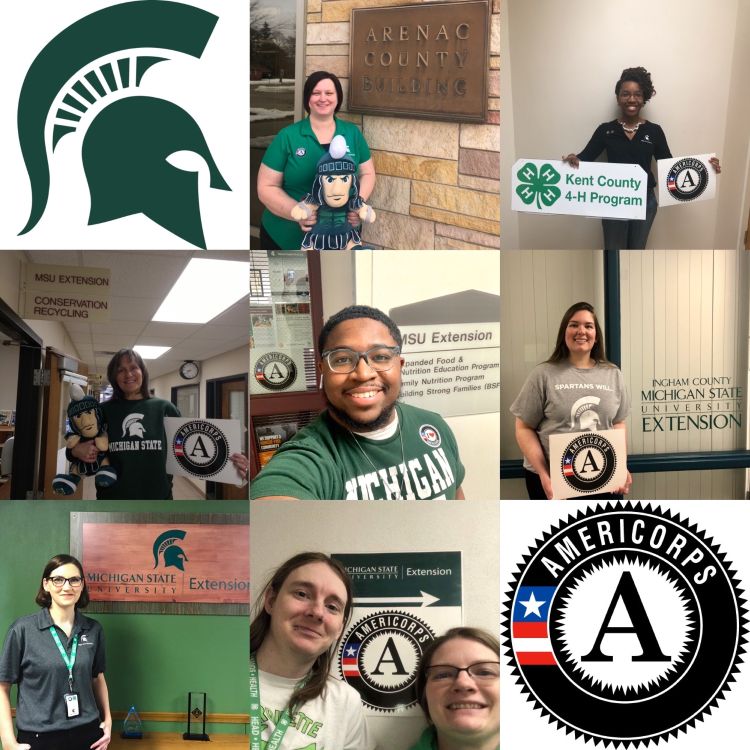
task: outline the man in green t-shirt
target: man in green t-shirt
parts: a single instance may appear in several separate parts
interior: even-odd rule
[[[397,403],[401,386],[401,334],[394,322],[379,310],[365,306],[350,306],[333,315],[324,326],[318,340],[318,367],[321,373],[323,391],[328,407],[317,419],[281,446],[251,485],[251,499],[464,499],[461,485],[465,472],[452,431],[438,414],[412,406]]]

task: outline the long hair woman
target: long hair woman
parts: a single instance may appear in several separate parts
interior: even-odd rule
[[[551,499],[553,495],[550,473],[549,438],[551,434],[591,430],[624,429],[630,406],[621,371],[606,358],[604,337],[593,307],[589,302],[577,302],[565,311],[561,321],[554,350],[548,359],[534,368],[509,410],[515,415],[515,436],[524,458],[524,471],[529,499]],[[628,472],[625,484],[613,493],[600,493],[589,497],[613,499],[629,492],[632,479]]]
[[[112,722],[104,673],[105,661],[104,635],[100,624],[79,612],[90,602],[81,563],[69,554],[58,554],[44,566],[36,601],[40,608],[38,612],[16,620],[8,631],[0,658],[0,739],[5,750],[105,750],[110,742]],[[16,737],[11,716],[10,694],[13,683],[17,685]]]
[[[308,732],[315,726],[316,750],[372,750],[375,746],[370,740],[359,694],[347,684],[330,676],[330,669],[339,640],[351,614],[353,597],[350,576],[339,562],[320,552],[303,552],[289,559],[277,569],[256,599],[254,614],[250,628],[251,750],[261,747],[261,739],[282,750],[288,750],[309,745],[312,740]],[[302,710],[309,721],[302,723],[293,720]]]

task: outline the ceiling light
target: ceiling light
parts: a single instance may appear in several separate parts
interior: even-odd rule
[[[188,264],[160,306],[152,320],[162,322],[195,323],[206,323],[249,294],[249,262],[206,259],[192,259]]]
[[[132,348],[145,360],[153,360],[158,358],[171,349],[171,347],[161,346],[155,346],[137,345]]]

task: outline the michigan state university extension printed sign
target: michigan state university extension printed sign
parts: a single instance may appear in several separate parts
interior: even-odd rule
[[[512,210],[531,213],[565,214],[618,219],[644,219],[646,210],[647,175],[639,165],[595,162],[581,162],[577,170],[564,162],[556,160],[519,159],[514,165],[512,171]]]

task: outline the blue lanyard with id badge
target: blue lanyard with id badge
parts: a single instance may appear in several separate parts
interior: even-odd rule
[[[73,691],[73,669],[75,662],[77,652],[78,634],[74,636],[71,649],[70,658],[67,654],[53,625],[50,629],[53,638],[68,670],[68,678],[69,692],[64,694],[64,699],[67,719],[74,718],[80,715],[79,697],[78,693]]]

